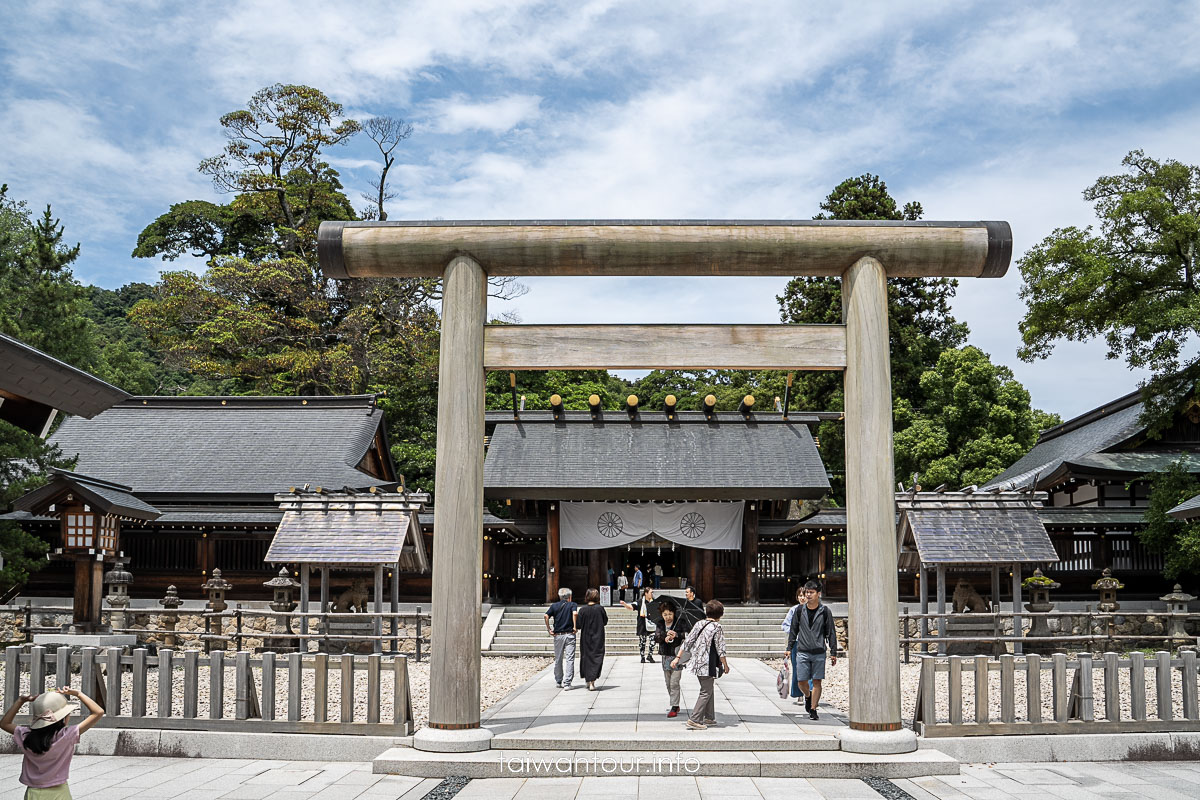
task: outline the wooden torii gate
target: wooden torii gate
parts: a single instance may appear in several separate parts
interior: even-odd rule
[[[854,655],[850,662],[850,729],[842,736],[842,750],[869,753],[902,753],[916,748],[915,736],[901,725],[891,391],[886,278],[891,277],[1002,277],[1011,261],[1011,230],[1006,222],[915,222],[639,220],[555,221],[446,221],[322,222],[318,233],[321,269],[331,278],[430,277],[444,280],[439,378],[429,724],[416,735],[414,746],[431,751],[487,750],[492,733],[481,727],[479,622],[481,613],[484,402],[485,370],[629,368],[830,369],[844,370],[849,620]],[[639,325],[571,326],[569,335],[555,326],[486,326],[487,276],[841,276],[843,287],[843,326],[656,325],[654,340],[642,338]]]

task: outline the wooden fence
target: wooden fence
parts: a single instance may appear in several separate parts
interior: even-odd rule
[[[42,646],[9,646],[4,650],[4,702],[6,708],[21,694],[38,694],[49,688],[76,686],[105,707],[106,715],[99,725],[109,727],[223,731],[333,733],[368,735],[408,735],[414,732],[407,656],[384,657],[378,654],[364,656],[290,653],[278,656],[274,653],[175,651],[161,647],[154,656],[141,647],[126,655],[117,647],[100,652],[95,646],[76,651],[63,647],[52,653]],[[390,683],[391,713],[384,717],[384,684]]]
[[[1163,644],[1171,648],[1200,643],[1200,637],[1188,635],[1180,636],[1171,633],[1171,622],[1178,622],[1181,627],[1200,618],[1200,614],[1163,611],[1130,611],[1104,612],[1088,610],[1081,611],[1021,612],[1002,611],[959,613],[949,611],[941,612],[910,613],[908,606],[904,606],[899,619],[899,634],[904,662],[909,663],[911,653],[921,654],[921,650],[936,651],[939,656],[945,656],[945,646],[953,643],[972,644],[998,644],[1011,648],[1020,657],[1026,644],[1062,646],[1093,650],[1112,647],[1137,647]],[[1072,624],[1082,620],[1086,632],[1077,634],[1059,632],[1051,635],[1030,637],[1024,634],[1038,618]],[[1162,623],[1163,631],[1156,633],[1121,633],[1117,619],[1148,621],[1157,620]],[[983,635],[955,635],[946,633],[952,621],[973,622],[990,622],[990,631]]]
[[[1123,657],[1109,651],[1097,661],[1087,653],[1070,658],[1061,652],[1045,658],[1030,654],[1021,660],[1007,654],[994,661],[986,656],[922,657],[913,728],[926,737],[1066,733],[1200,731],[1200,712],[1197,701],[1197,653],[1183,650],[1176,658],[1161,650],[1149,659],[1139,651]],[[1153,709],[1148,709],[1148,695],[1153,701]]]
[[[100,621],[110,623],[115,613],[124,613],[126,621],[136,616],[147,616],[159,622],[137,627],[109,628],[113,633],[170,638],[176,642],[201,642],[206,651],[218,647],[241,651],[246,639],[281,641],[286,640],[306,649],[311,642],[317,651],[366,643],[377,653],[397,653],[405,649],[405,642],[410,642],[416,661],[421,661],[423,653],[428,653],[430,640],[430,613],[417,608],[415,613],[367,612],[346,613],[330,612],[278,612],[238,608],[220,612],[178,609],[126,609],[121,612],[103,608]],[[72,614],[71,606],[34,606],[27,600],[24,605],[0,607],[0,611],[23,615],[24,621],[17,629],[31,642],[34,635],[58,633],[61,627],[33,625],[33,614]],[[189,631],[161,625],[163,619],[178,620],[186,615],[205,620],[206,631]],[[278,632],[275,622],[291,620],[293,632]],[[350,633],[330,632],[356,625],[363,629]],[[247,628],[246,622],[257,619],[266,624]]]

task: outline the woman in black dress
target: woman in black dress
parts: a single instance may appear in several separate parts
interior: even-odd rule
[[[585,605],[578,610],[576,625],[579,632],[580,676],[586,682],[588,690],[596,691],[595,681],[599,679],[602,669],[605,651],[605,627],[608,621],[606,610],[599,602],[600,598],[598,590],[590,587],[585,594]]]

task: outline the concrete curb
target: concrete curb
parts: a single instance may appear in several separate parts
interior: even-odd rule
[[[1072,761],[1159,761],[1200,759],[1200,732],[1118,733],[958,737],[919,739],[919,750],[936,750],[953,757],[962,763],[1061,762]]]
[[[369,762],[395,746],[410,743],[407,737],[360,736],[319,734],[257,733],[138,729],[94,728],[81,738],[76,750],[79,755],[192,758],[245,758],[249,754],[258,759],[297,761],[351,762]],[[0,743],[0,753],[15,755],[17,751],[11,737],[5,737]]]

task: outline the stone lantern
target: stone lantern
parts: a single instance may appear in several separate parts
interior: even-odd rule
[[[292,579],[286,566],[280,569],[277,577],[265,582],[265,586],[273,589],[273,600],[270,604],[271,609],[281,614],[291,613],[298,605],[293,599],[293,590],[301,585]],[[277,620],[276,627],[276,633],[291,633],[291,617],[282,617],[283,623]]]
[[[1112,574],[1111,568],[1106,567],[1102,572],[1102,576],[1091,588],[1100,592],[1100,601],[1097,605],[1097,611],[1109,613],[1117,611],[1120,607],[1116,599],[1116,591],[1125,587]]]
[[[1175,584],[1172,592],[1159,598],[1166,603],[1170,617],[1168,636],[1173,639],[1178,638],[1189,638],[1184,626],[1189,603],[1197,599],[1197,597],[1183,592],[1180,584]]]
[[[201,589],[208,594],[209,600],[205,607],[214,614],[218,614],[226,609],[225,592],[233,588],[232,584],[223,579],[220,569],[214,569],[211,578],[202,585]],[[205,626],[206,634],[220,636],[223,632],[223,623],[219,616],[205,615]],[[205,643],[207,652],[211,651],[214,639],[206,638]]]
[[[1025,603],[1025,609],[1032,614],[1045,614],[1054,610],[1054,603],[1050,602],[1050,591],[1060,588],[1062,584],[1042,575],[1042,570],[1033,570],[1033,574],[1021,582],[1021,586],[1030,591],[1030,602]],[[1054,636],[1054,631],[1050,630],[1050,616],[1033,616],[1030,622],[1030,632],[1025,634],[1027,640]],[[1053,652],[1058,648],[1053,644],[1026,642],[1025,652]]]
[[[205,605],[211,612],[221,612],[226,610],[225,592],[233,588],[232,584],[224,580],[220,569],[214,569],[211,578],[202,585],[201,589],[208,594],[209,602]]]
[[[175,631],[178,619],[176,614],[167,613],[160,616],[161,624],[165,632],[164,641],[164,647],[174,648],[177,644]],[[165,597],[157,601],[168,612],[176,610],[181,606],[183,601],[179,598],[177,587],[173,585],[168,585]]]
[[[110,627],[118,630],[126,628],[126,610],[129,605],[129,586],[132,582],[133,578],[132,574],[125,569],[128,559],[121,558],[116,560],[112,568],[103,575],[103,583],[107,586],[108,593],[105,599],[112,611],[110,617]]]

